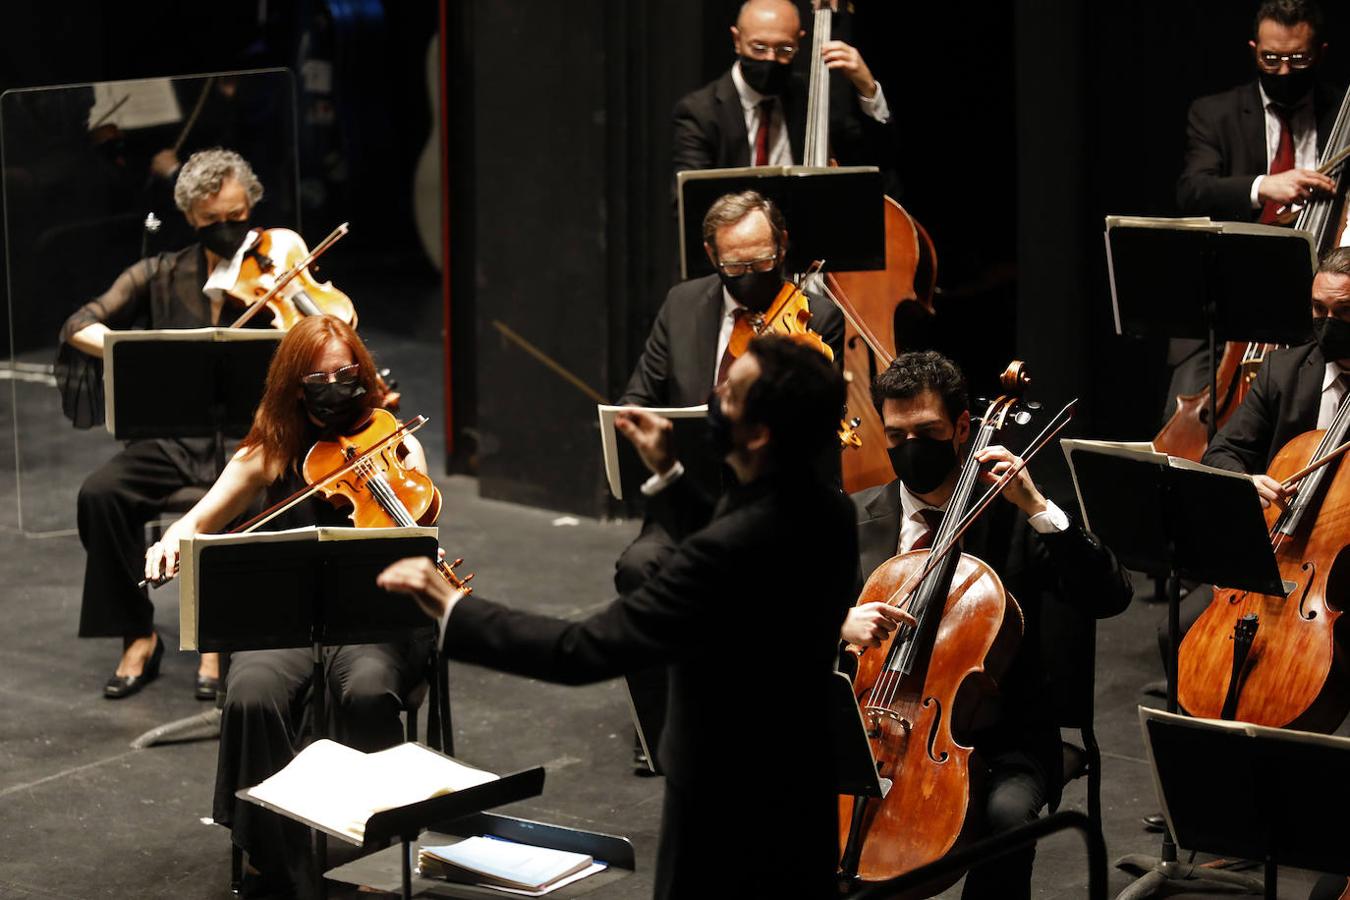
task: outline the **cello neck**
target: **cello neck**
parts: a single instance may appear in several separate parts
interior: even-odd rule
[[[831,39],[832,17],[838,0],[813,0],[813,20],[807,119],[803,165],[817,167],[827,166],[829,161],[828,129],[829,115],[829,73],[822,59],[823,45]]]

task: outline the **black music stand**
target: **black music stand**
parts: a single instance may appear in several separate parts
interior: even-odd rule
[[[1210,359],[1210,403],[1209,432],[1212,439],[1217,420],[1218,341],[1300,344],[1311,337],[1309,302],[1311,283],[1317,262],[1312,237],[1305,232],[1274,226],[1193,219],[1106,217],[1105,243],[1115,328],[1118,335],[1207,340]]]
[[[1177,711],[1180,583],[1182,578],[1284,597],[1289,592],[1280,575],[1255,486],[1246,476],[1209,468],[1157,453],[1098,445],[1088,441],[1063,440],[1062,444],[1072,473],[1084,525],[1111,548],[1124,566],[1167,580],[1170,650],[1167,660],[1167,707],[1171,713]],[[1121,893],[1116,900],[1147,897],[1168,880],[1199,880],[1260,891],[1260,881],[1231,873],[1179,865],[1173,836],[1165,831],[1159,858],[1131,855],[1118,860],[1115,866],[1148,870],[1148,874]]]
[[[310,647],[313,655],[313,675],[309,697],[313,736],[325,734],[326,686],[324,682],[323,650],[325,646],[383,642],[404,638],[415,630],[435,627],[410,596],[388,593],[376,585],[376,576],[393,562],[410,556],[437,557],[438,545],[435,528],[392,528],[366,529],[322,527],[235,535],[206,535],[182,541],[180,591],[180,650],[229,651]],[[321,899],[325,894],[323,876],[327,845],[325,832],[313,830],[315,881]]]
[[[696,277],[714,272],[703,248],[702,223],[708,209],[717,198],[731,192],[755,190],[773,201],[784,214],[790,238],[787,260],[788,272],[805,272],[814,260],[823,259],[830,271],[878,270],[886,268],[884,194],[880,171],[874,166],[828,167],[781,166],[699,170],[678,172],[677,181],[682,279]]]
[[[226,465],[225,436],[244,434],[251,425],[253,413],[261,397],[270,360],[284,334],[276,330],[203,328],[109,332],[105,337],[103,358],[105,419],[107,429],[118,440],[212,437],[215,443],[215,470],[218,474]],[[219,731],[219,710],[212,710],[162,724],[138,736],[130,745],[139,750],[167,740],[214,738]]]
[[[284,334],[273,329],[206,328],[113,332],[106,335],[104,349],[104,389],[107,429],[118,440],[166,438],[214,437],[218,472],[225,463],[224,435],[247,432],[262,393],[270,361]]]
[[[1328,873],[1350,875],[1350,860],[1343,829],[1325,826],[1341,820],[1350,804],[1350,739],[1249,724],[1196,719],[1141,707],[1139,714],[1159,796],[1169,828],[1185,847],[1215,854],[1265,862],[1264,896],[1276,899],[1278,864]]]

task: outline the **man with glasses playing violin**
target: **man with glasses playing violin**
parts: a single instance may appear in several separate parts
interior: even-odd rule
[[[642,355],[618,404],[647,407],[688,407],[705,403],[714,387],[724,380],[733,358],[728,348],[737,322],[767,310],[784,285],[788,230],[779,208],[755,191],[723,195],[711,205],[703,221],[704,250],[717,269],[715,274],[682,282],[670,290],[651,330]],[[656,573],[674,551],[675,542],[657,519],[647,514],[638,538],[624,550],[616,563],[615,585],[620,594],[635,590]],[[842,360],[843,320],[837,309],[822,299],[810,297],[811,326],[833,350],[836,360]],[[653,718],[659,721],[665,690],[664,676],[659,672],[631,679],[636,705],[654,711]],[[709,460],[697,460],[689,467],[692,473],[719,471],[720,463],[708,449]],[[714,496],[721,493],[722,483],[700,483],[700,489]],[[663,482],[655,478],[642,488],[647,496],[660,489]],[[638,758],[636,764],[641,772],[647,761]]]
[[[750,0],[742,5],[736,24],[730,29],[737,60],[723,76],[682,98],[674,110],[674,171],[759,165],[792,165],[803,160],[807,97],[806,83],[791,69],[804,35],[797,6],[788,0]],[[877,164],[888,170],[893,141],[890,125],[892,118],[884,93],[855,46],[834,39],[823,46],[823,64],[845,76],[849,91],[837,90],[840,100],[831,103],[831,143],[833,155],[843,164]]]

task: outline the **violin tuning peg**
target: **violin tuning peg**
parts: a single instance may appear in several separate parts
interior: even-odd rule
[[[457,558],[450,564],[449,568],[453,569],[462,564],[464,560],[461,558]]]
[[[1042,404],[1037,401],[1025,401],[1024,406],[1028,409],[1033,410],[1033,411],[1041,409]]]
[[[471,581],[474,579],[476,573],[470,573],[461,580],[463,584],[467,585]]]
[[[1032,417],[1030,413],[1026,411],[1018,411],[1013,417],[1016,424],[1021,425],[1026,425],[1031,421]]]

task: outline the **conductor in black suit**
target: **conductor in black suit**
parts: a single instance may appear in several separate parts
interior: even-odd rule
[[[791,165],[803,162],[808,83],[791,69],[803,35],[797,6],[788,0],[750,0],[742,5],[736,24],[730,29],[737,60],[723,76],[682,98],[674,109],[673,171],[758,165]],[[880,165],[892,183],[895,147],[891,114],[882,88],[855,47],[835,39],[821,48],[826,66],[844,77],[831,79],[830,154],[844,165]],[[887,191],[894,193],[897,185],[888,182]]]
[[[725,377],[731,362],[728,345],[736,320],[766,310],[785,283],[785,259],[788,243],[787,223],[775,204],[754,191],[722,196],[710,206],[703,223],[704,249],[717,270],[715,274],[683,282],[670,289],[619,404],[650,407],[690,407],[706,402],[715,385]],[[625,550],[616,563],[615,587],[621,592],[634,590],[655,572],[672,551],[674,541],[657,518],[647,514],[639,537]],[[833,350],[836,360],[843,360],[843,318],[833,304],[810,295],[811,326]],[[721,484],[714,482],[699,485],[706,493],[718,493]],[[717,464],[692,467],[700,471],[717,471]]]
[[[1034,820],[1043,806],[1057,806],[1062,786],[1062,748],[1045,659],[1075,655],[1080,647],[1044,643],[1046,634],[1081,633],[1092,625],[1089,616],[1106,617],[1124,610],[1133,595],[1128,576],[1108,549],[1038,490],[1026,468],[1002,490],[1007,503],[995,503],[973,523],[962,540],[962,550],[991,565],[1021,608],[1025,624],[1017,653],[1000,683],[994,714],[973,734],[973,744],[988,772],[986,796],[971,799],[993,834]],[[896,480],[855,494],[862,578],[897,554],[928,546],[957,485],[963,447],[972,434],[965,378],[955,364],[934,351],[903,353],[873,381],[872,393],[883,422]],[[975,867],[967,874],[963,898],[1029,898],[1034,846]],[[879,601],[851,609],[841,634],[846,643],[877,648],[905,615]],[[987,467],[981,479],[990,484],[1021,460],[1006,447],[990,445],[976,456]],[[1090,653],[1081,664],[1092,665]]]
[[[1280,208],[1305,201],[1315,193],[1335,191],[1335,180],[1316,171],[1317,161],[1334,124],[1343,92],[1317,81],[1318,65],[1327,48],[1322,36],[1322,14],[1314,0],[1265,0],[1257,10],[1251,47],[1257,78],[1227,91],[1194,100],[1188,114],[1185,165],[1177,183],[1177,202],[1181,214],[1222,220],[1273,223]],[[1175,368],[1168,396],[1168,417],[1176,395],[1197,392],[1210,382],[1209,354],[1203,341],[1177,340],[1170,345],[1169,362]]]
[[[839,410],[845,395],[842,377],[819,353],[785,337],[756,338],[719,387],[709,415],[712,435],[736,481],[712,512],[710,500],[680,473],[672,453],[669,420],[637,410],[621,413],[618,425],[665,487],[651,498],[680,544],[662,572],[586,620],[570,622],[519,612],[474,596],[455,596],[427,559],[403,560],[379,576],[383,587],[417,595],[442,621],[443,647],[450,657],[532,677],[568,683],[595,682],[659,662],[670,666],[670,712],[659,752],[667,777],[656,871],[656,897],[684,897],[752,890],[757,897],[830,897],[838,858],[837,801],[828,697],[841,622],[853,596],[858,550],[851,505],[836,487],[817,477],[813,460],[836,440]],[[738,751],[741,742],[773,736],[770,757],[757,764]],[[764,564],[804,540],[811,552],[796,565]],[[728,677],[728,653],[734,649],[741,686]],[[745,684],[773,685],[769,693],[742,690]]]

